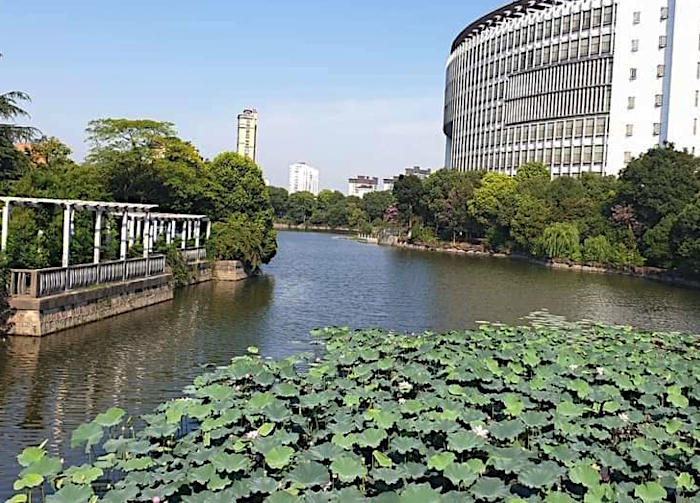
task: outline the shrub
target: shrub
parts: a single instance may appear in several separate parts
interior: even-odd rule
[[[25,468],[15,486],[21,497],[40,490],[48,479],[59,488],[54,501],[87,501],[108,475],[123,474],[123,480],[111,482],[102,501],[265,502],[365,501],[396,502],[588,501],[611,502],[697,501],[699,474],[700,338],[691,335],[636,332],[630,329],[574,324],[551,328],[544,322],[531,327],[482,326],[479,331],[411,336],[376,331],[320,330],[315,333],[326,342],[326,353],[317,361],[290,358],[276,363],[257,356],[257,348],[193,382],[187,397],[165,403],[156,413],[145,417],[145,428],[133,437],[129,428],[122,428],[125,412],[114,408],[75,430],[70,443],[89,452],[103,439],[104,454],[93,463],[63,470],[60,460],[46,456],[44,446],[28,448],[18,459]]]
[[[212,255],[218,260],[240,260],[249,268],[255,272],[262,264],[267,264],[275,256],[277,247],[276,238],[276,232],[272,227],[272,214],[267,212],[258,214],[255,219],[239,213],[231,214],[225,222],[214,222],[212,229],[212,235],[207,245]]]
[[[565,223],[555,223],[545,229],[539,243],[538,247],[540,254],[553,259],[559,259],[580,260],[580,235],[577,226]]]
[[[605,236],[588,237],[584,242],[582,252],[583,259],[585,262],[592,263],[604,264],[608,263],[612,254],[612,247]]]

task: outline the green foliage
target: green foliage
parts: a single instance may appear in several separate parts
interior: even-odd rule
[[[272,225],[271,210],[267,212],[261,212],[252,217],[241,213],[231,214],[225,222],[214,222],[212,229],[212,235],[208,245],[213,257],[220,260],[241,260],[249,268],[255,271],[263,264],[267,264],[275,256],[277,247],[276,238],[276,232]]]
[[[610,262],[613,252],[612,247],[605,236],[597,236],[591,237],[585,239],[582,250],[582,256],[584,261],[588,263],[606,264]]]
[[[420,178],[414,175],[405,176],[401,174],[394,184],[393,189],[393,195],[396,201],[396,206],[402,219],[407,222],[410,222],[414,216],[420,215],[422,210],[421,201],[424,194],[424,189],[423,184]]]
[[[555,223],[545,229],[539,241],[538,246],[539,253],[546,257],[554,259],[559,259],[580,260],[580,235],[577,227],[571,224],[559,223]]]
[[[291,222],[295,224],[305,224],[312,215],[316,207],[316,201],[312,193],[304,191],[300,192],[295,192],[289,196],[288,207],[288,211],[287,215]]]
[[[378,220],[382,220],[388,208],[396,202],[392,192],[390,191],[378,191],[365,194],[362,200],[361,206],[367,215],[368,220],[371,222]]]
[[[699,374],[700,337],[688,335],[638,332],[628,328],[564,322],[535,314],[531,326],[513,327],[485,324],[477,331],[414,335],[332,328],[313,332],[326,344],[320,361],[295,357],[276,362],[262,358],[255,349],[208,374],[196,378],[186,397],[168,402],[143,418],[144,428],[134,434],[123,432],[124,412],[113,408],[75,431],[72,444],[99,453],[92,462],[63,470],[61,461],[46,454],[45,445],[27,448],[18,458],[23,468],[15,484],[16,501],[27,501],[45,487],[61,488],[45,501],[150,501],[156,497],[163,501],[316,501],[321,493],[327,501],[484,501],[592,501],[609,502],[692,500],[698,499]]]
[[[270,186],[268,190],[270,202],[274,211],[276,218],[283,218],[287,214],[289,202],[289,195],[287,190],[283,188]]]
[[[692,203],[688,204],[678,216],[671,231],[671,240],[675,263],[679,268],[689,271],[694,274],[700,275],[700,195]]]

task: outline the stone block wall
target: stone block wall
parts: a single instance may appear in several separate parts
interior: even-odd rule
[[[241,261],[220,261],[215,262],[214,276],[216,280],[223,281],[239,281],[247,279],[253,276],[254,274],[247,271]]]

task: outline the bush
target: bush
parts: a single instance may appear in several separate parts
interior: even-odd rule
[[[236,213],[229,216],[225,222],[215,222],[212,227],[212,236],[208,243],[208,247],[212,255],[219,260],[240,260],[251,270],[255,271],[263,264],[267,264],[275,256],[277,247],[276,238],[276,232],[272,226],[272,216],[270,212],[260,213],[254,219],[243,214]]]
[[[588,237],[584,242],[582,252],[583,260],[588,263],[607,264],[612,254],[612,247],[605,236]]]
[[[554,259],[565,259],[577,261],[581,259],[580,248],[580,234],[576,225],[564,223],[555,223],[545,229],[537,247],[541,255]]]
[[[74,431],[71,443],[90,452],[103,438],[106,454],[93,463],[64,470],[60,460],[48,457],[44,447],[28,449],[18,457],[25,468],[14,487],[23,495],[43,489],[46,479],[59,488],[54,501],[87,501],[106,477],[121,473],[124,479],[110,484],[102,501],[263,502],[365,501],[388,502],[596,501],[613,502],[698,501],[698,447],[700,340],[697,336],[636,332],[630,329],[574,324],[552,328],[540,323],[532,327],[483,326],[479,331],[405,336],[377,331],[354,332],[347,329],[328,329],[315,332],[327,345],[321,360],[313,362],[291,358],[278,362],[262,359],[255,349],[193,382],[187,397],[169,402],[144,418],[146,427],[133,438],[122,410],[112,409]]]

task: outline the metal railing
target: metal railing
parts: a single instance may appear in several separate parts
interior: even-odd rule
[[[200,247],[198,248],[193,248],[181,250],[182,255],[188,263],[196,262],[206,260],[206,247]]]
[[[75,266],[39,269],[11,269],[10,295],[38,298],[60,293],[64,291],[73,290],[161,274],[165,272],[166,262],[165,255],[156,255],[148,258],[142,258],[104,262],[97,264],[84,264]]]

